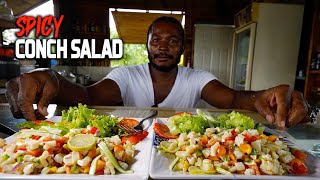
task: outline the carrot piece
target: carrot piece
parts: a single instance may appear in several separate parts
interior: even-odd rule
[[[239,148],[240,148],[240,150],[244,153],[250,154],[252,152],[252,148],[250,144],[241,144]]]
[[[208,137],[205,135],[204,135],[200,137],[200,141],[202,145],[206,145],[208,142]]]
[[[226,154],[226,148],[222,145],[220,145],[217,150],[217,155],[218,157],[222,156]]]
[[[237,160],[233,152],[231,151],[233,150],[229,150],[228,155],[229,153],[229,156],[234,163],[237,163]]]
[[[104,169],[106,163],[105,162],[105,161],[99,159],[97,162],[96,171],[96,172],[102,170]],[[97,174],[98,173],[96,173],[96,174]]]
[[[275,140],[276,142],[277,136],[275,135],[271,135],[268,137],[268,141],[274,142]]]
[[[256,175],[261,175],[259,168],[257,165],[249,165],[249,168],[251,168],[255,170]]]

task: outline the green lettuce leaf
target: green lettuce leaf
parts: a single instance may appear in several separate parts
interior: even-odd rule
[[[213,127],[218,127],[230,129],[233,128],[237,128],[241,131],[248,129],[258,129],[259,131],[263,131],[263,128],[255,124],[254,120],[252,118],[238,112],[233,111],[227,114],[222,114],[217,117],[213,115],[208,114],[197,108],[197,115],[190,116],[185,114],[180,116],[173,116],[168,119],[167,125],[172,135],[176,135],[180,133],[187,133],[192,131],[203,134],[206,128]]]
[[[191,131],[195,131],[194,132],[203,134],[205,131],[205,129],[209,127],[209,121],[206,119],[200,116],[194,115],[191,116],[187,115],[183,115],[181,116],[173,116],[168,119],[167,126],[169,127],[170,131],[173,135],[176,135],[180,133],[187,133]]]
[[[242,131],[248,129],[253,129],[255,128],[255,124],[254,120],[250,117],[244,115],[238,112],[232,111],[231,113],[227,114],[223,114],[218,117],[219,121],[220,121],[222,126],[226,128],[238,128]],[[223,124],[224,121],[224,126]]]

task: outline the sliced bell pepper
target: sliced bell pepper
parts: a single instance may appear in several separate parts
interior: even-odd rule
[[[136,144],[141,141],[146,137],[148,136],[148,132],[146,131],[142,131],[144,132],[134,135],[125,136],[121,138],[122,143],[124,144],[128,141],[132,143],[132,144]]]

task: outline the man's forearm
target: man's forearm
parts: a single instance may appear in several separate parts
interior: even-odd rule
[[[231,108],[239,109],[243,109],[253,111],[257,111],[255,104],[257,97],[261,95],[263,91],[235,91],[235,94],[233,98],[232,106],[234,106]]]

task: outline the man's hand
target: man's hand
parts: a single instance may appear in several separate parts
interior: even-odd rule
[[[59,82],[56,75],[54,71],[47,69],[38,69],[36,71],[25,73],[11,80],[6,83],[7,92],[6,93],[7,99],[9,103],[11,112],[15,118],[23,118],[23,117],[27,120],[36,120],[40,116],[44,116],[48,115],[47,108],[51,100],[58,94],[59,86]],[[38,111],[36,114],[33,108],[33,103],[37,104]]]
[[[285,85],[281,85],[261,92],[256,98],[257,98],[255,102],[255,107],[259,113],[263,115],[271,124],[277,123],[278,127],[282,129],[293,126],[299,123],[307,122],[310,120],[308,116],[308,104],[301,93],[297,91],[293,91],[289,86]]]

